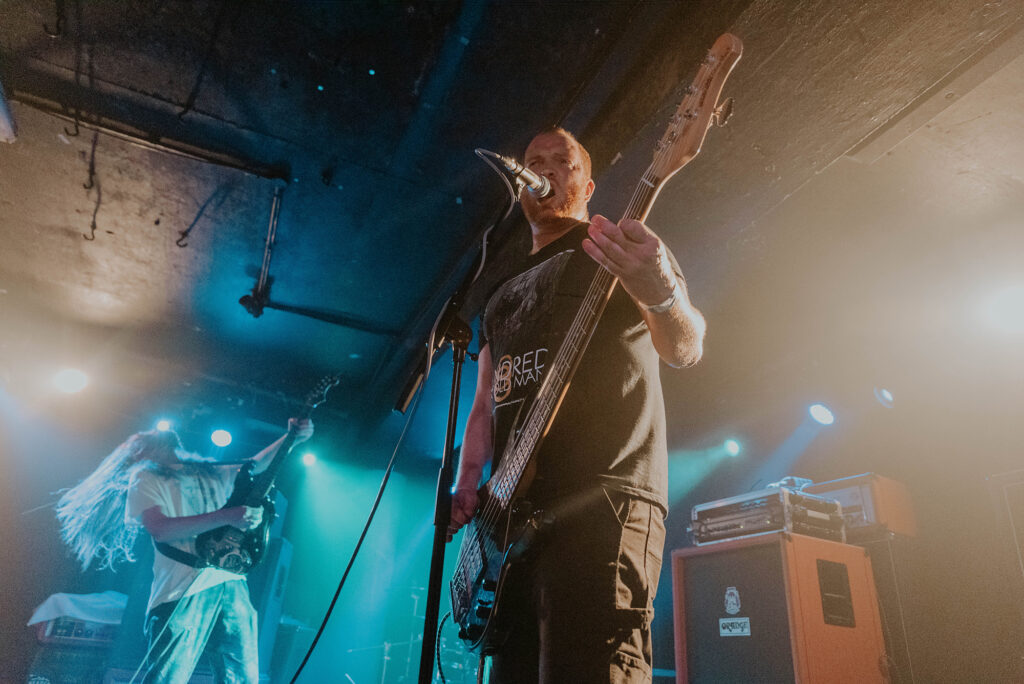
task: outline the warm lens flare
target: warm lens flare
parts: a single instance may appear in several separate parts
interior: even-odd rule
[[[88,384],[88,376],[79,369],[66,368],[57,372],[53,378],[53,385],[60,391],[67,394],[72,394],[82,391]]]

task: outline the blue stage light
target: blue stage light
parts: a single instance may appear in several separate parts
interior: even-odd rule
[[[169,431],[171,428],[171,421],[166,419],[160,419],[156,424],[156,429],[159,431]]]
[[[823,404],[818,403],[809,407],[809,413],[815,421],[822,425],[830,425],[834,423],[835,417],[831,410]]]
[[[217,429],[212,432],[211,436],[211,440],[217,447],[227,447],[232,441],[232,436],[227,430],[221,429]]]
[[[740,443],[736,440],[732,439],[728,439],[724,442],[723,446],[726,453],[731,456],[737,456],[741,451],[741,447]]]
[[[57,372],[53,377],[53,383],[56,388],[62,392],[68,394],[78,393],[88,385],[88,376],[83,372],[79,370],[70,368],[66,368]]]
[[[304,465],[308,467],[313,465],[316,463],[317,459],[315,454],[311,452],[306,452],[302,457],[302,461]]]
[[[886,408],[892,408],[894,405],[894,397],[891,391],[885,388],[876,387],[874,390],[874,395],[877,401]]]

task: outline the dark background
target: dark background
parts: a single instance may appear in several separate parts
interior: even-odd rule
[[[0,79],[18,129],[16,142],[0,147],[0,454],[5,473],[0,498],[0,682],[22,680],[35,643],[24,622],[51,592],[126,588],[134,568],[81,574],[62,547],[49,504],[129,434],[170,416],[191,448],[206,452],[210,427],[229,426],[236,438],[223,457],[242,457],[274,439],[319,376],[340,372],[344,382],[316,418],[316,466],[290,465],[281,484],[291,501],[287,533],[297,548],[284,611],[300,622],[316,624],[350,553],[406,416],[392,412],[437,314],[474,262],[483,230],[505,211],[501,181],[472,154],[477,146],[519,156],[535,130],[559,122],[575,132],[593,154],[597,212],[618,216],[705,50],[725,30],[743,38],[745,54],[725,87],[737,108],[727,127],[711,130],[701,155],[668,184],[648,220],[678,257],[694,301],[709,320],[705,359],[691,370],[665,370],[674,510],[669,518],[669,549],[685,545],[689,507],[794,474],[824,480],[872,470],[908,484],[919,519],[919,536],[903,542],[899,559],[911,652],[917,681],[1006,681],[1020,662],[1019,573],[1005,559],[987,476],[1022,468],[1024,366],[1019,298],[1016,327],[993,315],[994,296],[1023,284],[1024,154],[1024,3],[1018,1],[566,2],[237,2],[6,0],[0,4]],[[415,639],[426,575],[432,493],[446,415],[450,362],[446,355],[434,367],[382,509],[312,669],[309,681],[379,680],[384,644]],[[517,212],[493,231],[485,275],[468,293],[464,315],[473,319],[487,286],[528,239]],[[258,282],[275,190],[281,194],[268,307],[256,318],[237,302]],[[667,568],[658,602],[655,666],[672,670],[670,589]],[[85,369],[92,380],[83,393],[62,396],[47,383],[62,365]],[[838,420],[827,429],[809,425],[805,408],[816,400],[829,404]],[[474,365],[462,384],[463,418],[473,391]],[[730,437],[743,445],[734,459],[720,447]],[[890,409],[874,398],[882,387],[894,394]]]

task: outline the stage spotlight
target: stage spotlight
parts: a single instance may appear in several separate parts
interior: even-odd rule
[[[79,392],[87,386],[88,382],[88,378],[85,373],[76,369],[66,368],[57,372],[53,378],[53,384],[59,390],[67,394],[71,394]]]
[[[894,405],[894,398],[892,392],[885,388],[876,387],[874,390],[874,395],[877,401],[886,408],[892,408]]]
[[[315,464],[317,459],[315,454],[311,452],[306,452],[302,457],[302,461],[305,466],[311,466]]]
[[[823,404],[818,403],[809,407],[809,413],[815,421],[822,425],[830,425],[834,423],[835,419],[834,415],[830,409]]]
[[[159,431],[169,431],[171,428],[171,421],[166,419],[160,419],[156,424],[156,429]]]
[[[994,327],[1009,333],[1024,333],[1024,285],[1017,285],[1002,289],[991,297],[988,303],[987,312],[989,320]]]
[[[740,443],[736,440],[732,439],[728,439],[724,442],[723,446],[726,453],[731,456],[737,456],[741,451],[741,447]]]
[[[211,440],[217,447],[226,447],[232,442],[232,436],[228,431],[223,429],[217,429],[212,432],[211,436]]]

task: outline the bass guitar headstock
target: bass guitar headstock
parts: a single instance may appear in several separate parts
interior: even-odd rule
[[[735,35],[727,33],[718,38],[703,61],[691,85],[686,89],[684,98],[671,118],[670,123],[657,145],[651,170],[658,182],[663,183],[695,157],[699,153],[708,129],[712,122],[722,126],[732,111],[732,102],[731,98],[719,105],[719,99],[727,77],[742,54],[743,42]]]

